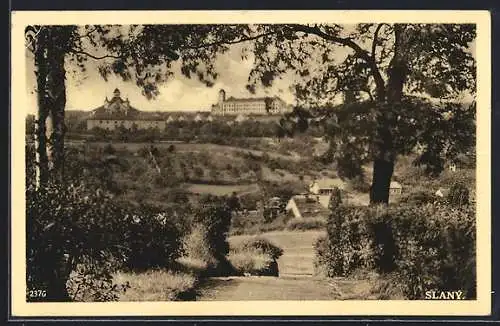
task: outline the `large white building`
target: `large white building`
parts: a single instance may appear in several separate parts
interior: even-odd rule
[[[222,88],[219,92],[218,100],[217,104],[212,105],[211,112],[214,115],[223,115],[221,116],[230,115],[276,115],[285,113],[291,111],[291,107],[286,104],[283,100],[278,97],[245,98],[238,98],[230,97],[226,99],[226,93]]]

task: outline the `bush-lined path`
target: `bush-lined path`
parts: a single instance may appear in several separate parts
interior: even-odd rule
[[[318,237],[325,233],[320,231],[310,231],[302,232],[282,231],[261,234],[266,238],[282,248],[284,252],[283,256],[278,260],[280,274],[279,278],[254,276],[246,277],[218,277],[209,279],[200,290],[199,301],[209,300],[214,301],[263,300],[337,300],[353,298],[365,299],[364,295],[370,287],[368,281],[357,281],[341,279],[334,279],[330,280],[319,278],[313,276],[313,261],[314,255],[313,244]],[[230,243],[235,244],[250,236],[235,236],[230,238]]]

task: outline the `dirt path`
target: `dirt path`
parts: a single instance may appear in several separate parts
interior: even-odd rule
[[[315,279],[309,276],[303,277],[292,276],[268,277],[262,277],[253,276],[249,277],[241,277],[211,278],[201,291],[198,301],[213,301],[222,300],[227,301],[250,300],[333,300],[341,298],[341,294],[337,292],[334,286],[325,280]]]
[[[313,243],[323,232],[314,231],[298,232],[283,231],[268,233],[261,235],[284,249],[284,254],[278,262],[281,277],[261,277],[257,276],[243,277],[219,277],[209,279],[200,290],[197,301],[216,301],[261,300],[338,300],[358,298],[365,299],[370,287],[369,281],[357,281],[340,278],[336,279],[325,279],[313,277]],[[249,236],[237,236],[230,238],[230,243],[236,243],[243,240]]]

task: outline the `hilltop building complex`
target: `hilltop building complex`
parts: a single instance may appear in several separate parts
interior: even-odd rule
[[[134,129],[132,128],[143,129],[154,128],[165,129],[166,125],[166,121],[159,114],[146,112],[141,111],[131,106],[128,99],[122,100],[119,89],[115,89],[111,101],[106,97],[103,105],[93,110],[87,120],[87,131],[97,127],[108,130],[113,130],[121,126],[127,129]]]
[[[240,98],[230,97],[226,99],[226,93],[222,88],[219,92],[218,103],[211,106],[211,114],[220,116],[231,115],[277,115],[292,111],[291,107],[278,97],[245,98]]]

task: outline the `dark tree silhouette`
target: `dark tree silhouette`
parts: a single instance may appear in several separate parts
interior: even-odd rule
[[[380,24],[334,25],[260,25],[254,27],[254,33],[261,36],[254,40],[253,50],[255,61],[250,76],[248,89],[252,91],[259,85],[271,86],[274,80],[293,71],[296,77],[295,93],[300,105],[291,116],[293,128],[303,131],[311,121],[321,121],[331,142],[331,158],[344,163],[347,178],[361,173],[361,163],[373,161],[373,176],[370,198],[372,203],[388,203],[389,187],[397,156],[414,149],[417,144],[424,148],[421,163],[440,171],[442,162],[439,158],[444,154],[454,156],[455,149],[470,146],[474,139],[474,122],[475,106],[467,107],[452,102],[465,91],[475,96],[475,61],[469,49],[476,36],[475,26],[464,24]],[[335,107],[331,103],[340,96],[344,96],[346,102],[345,106]],[[282,123],[283,129],[290,134],[290,119]],[[438,98],[444,101],[438,105],[427,99]]]

